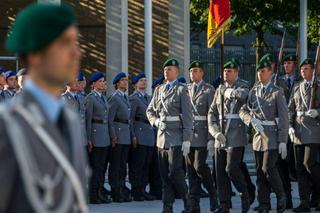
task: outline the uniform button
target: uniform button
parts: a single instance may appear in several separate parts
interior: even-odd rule
[[[141,131],[142,131],[142,128],[138,129]]]
[[[118,130],[121,130],[121,128],[118,128]]]

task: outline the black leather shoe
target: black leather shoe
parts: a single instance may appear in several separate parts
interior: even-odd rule
[[[254,206],[253,211],[258,211],[262,209],[264,209],[259,205],[255,207]],[[268,207],[268,211],[272,210],[271,209],[271,205],[269,203]]]
[[[229,209],[227,208],[220,207],[218,208],[213,212],[216,213],[229,213]]]
[[[262,208],[258,210],[258,213],[269,213],[269,210],[268,209],[264,209]]]
[[[98,198],[90,198],[89,203],[92,204],[103,204],[106,203],[102,200]]]
[[[305,212],[311,212],[310,206],[309,208],[307,205],[301,204],[297,207],[292,209],[292,212],[296,212],[300,213]]]
[[[172,204],[164,204],[163,207],[162,213],[173,213],[173,211]]]
[[[286,197],[284,196],[279,197],[281,198],[277,198],[277,213],[281,213],[285,211],[286,207]]]
[[[111,191],[111,195],[113,202],[121,203],[124,202],[124,201],[120,193],[120,189],[112,189]]]
[[[148,201],[156,200],[156,197],[150,194],[144,190],[142,190],[141,194],[144,199]]]
[[[214,197],[210,197],[210,211],[213,212],[217,209],[219,208],[218,202],[216,196],[212,196]]]

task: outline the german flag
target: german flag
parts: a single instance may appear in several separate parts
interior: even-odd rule
[[[229,0],[210,0],[208,19],[207,40],[207,44],[208,48],[211,48],[214,44],[221,34],[222,30],[224,32],[228,30],[231,24],[231,20],[230,5]]]

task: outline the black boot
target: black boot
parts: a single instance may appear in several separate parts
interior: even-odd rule
[[[141,191],[139,187],[132,187],[131,194],[134,201],[143,201],[145,200],[143,196],[142,195]]]
[[[120,189],[120,195],[122,198],[124,203],[125,202],[131,202],[132,200],[130,193],[130,190],[125,187],[126,188],[122,187]]]
[[[259,213],[259,210],[263,209],[267,209],[269,212],[271,209],[271,204],[269,203],[270,204],[266,204],[263,206],[259,204],[259,205],[253,208],[253,211],[258,211]]]
[[[210,200],[209,199],[210,203],[210,211],[213,212],[217,209],[219,208],[218,202],[217,200],[217,196],[214,192],[214,194],[210,194],[209,198]]]
[[[292,209],[292,212],[296,212],[300,213],[305,212],[311,212],[311,209],[308,203],[306,202],[301,202],[297,207]]]
[[[219,208],[218,208],[213,212],[216,213],[229,213],[229,205],[225,203],[221,203]]]
[[[104,203],[108,204],[112,202],[111,197],[110,199],[109,195],[103,193],[103,189],[101,188],[98,192],[98,198],[104,202]]]
[[[146,191],[144,188],[142,188],[141,193],[144,199],[148,201],[151,201],[156,200],[156,197],[147,192]]]
[[[173,211],[172,204],[166,203],[165,204],[164,202],[163,207],[162,213],[173,213]]]
[[[283,195],[277,198],[277,213],[281,213],[285,211],[286,207],[286,197],[287,196]]]
[[[124,201],[120,193],[120,188],[111,188],[111,194],[113,202],[117,202],[121,203],[124,202]]]

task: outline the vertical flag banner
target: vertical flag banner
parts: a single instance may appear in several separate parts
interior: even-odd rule
[[[222,30],[224,32],[228,30],[230,28],[231,22],[231,18],[230,5],[229,0],[210,0],[208,19],[207,40],[207,44],[208,48],[211,48],[214,44],[221,34]]]

